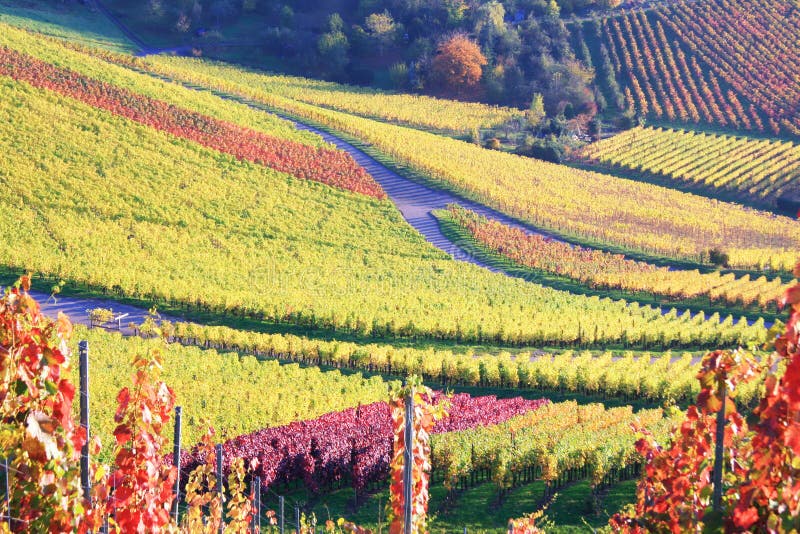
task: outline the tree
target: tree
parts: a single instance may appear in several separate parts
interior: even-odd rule
[[[396,31],[396,26],[394,20],[387,10],[382,13],[374,13],[365,18],[365,26],[373,40],[377,43],[380,54],[383,54],[384,48],[393,41]]]
[[[491,35],[499,34],[503,32],[505,28],[505,9],[500,2],[494,0],[480,6],[477,11],[476,16],[475,31],[479,34],[484,31]]]
[[[447,23],[448,27],[458,27],[464,19],[466,13],[469,8],[466,4],[464,0],[444,0],[443,3],[447,13]]]
[[[541,86],[546,111],[552,116],[564,112],[568,119],[580,114],[590,115],[590,119],[596,112],[596,106],[593,93],[589,87],[593,80],[594,74],[592,70],[587,69],[578,60],[572,60],[562,63],[556,62],[549,58],[545,58],[542,67],[542,81]]]
[[[560,8],[556,0],[549,0],[547,8],[547,15],[554,18],[558,18],[560,14]]]
[[[342,18],[338,13],[334,12],[329,16],[328,21],[328,33],[342,33],[344,29],[344,22]]]
[[[527,113],[528,124],[535,129],[539,127],[546,116],[543,97],[540,93],[534,93],[531,105]]]
[[[343,72],[349,60],[348,58],[349,42],[345,34],[341,31],[330,31],[320,36],[317,42],[317,48],[322,62],[330,75],[335,76],[340,76]]]
[[[440,43],[437,49],[437,54],[434,58],[431,65],[431,74],[434,82],[443,91],[462,97],[472,94],[480,81],[482,76],[482,67],[488,64],[478,45],[463,34],[457,34]]]
[[[622,4],[622,0],[596,0],[597,5],[602,8],[607,9],[613,9],[618,7]]]

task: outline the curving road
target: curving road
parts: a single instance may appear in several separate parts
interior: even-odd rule
[[[482,262],[469,252],[470,247],[466,244],[453,243],[443,234],[436,219],[430,212],[446,208],[448,204],[457,204],[489,218],[496,220],[529,233],[535,233],[550,238],[555,238],[545,232],[534,230],[495,210],[443,190],[436,190],[402,176],[388,168],[355,146],[333,135],[287,117],[281,117],[293,123],[297,129],[312,132],[322,137],[325,141],[350,154],[381,186],[409,224],[417,230],[428,242],[458,260],[469,262],[498,273],[497,269]]]
[[[115,314],[128,314],[121,322],[122,327],[119,331],[126,336],[134,333],[130,325],[141,325],[148,316],[149,312],[145,309],[111,300],[96,298],[59,296],[55,298],[45,293],[37,291],[30,291],[30,295],[39,303],[41,311],[45,316],[55,319],[60,311],[65,313],[73,324],[89,326],[88,310],[99,308],[111,309]],[[177,320],[173,317],[160,315],[161,318],[174,322]],[[112,330],[116,330],[115,324]]]

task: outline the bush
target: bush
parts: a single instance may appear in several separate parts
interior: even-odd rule
[[[533,139],[535,140],[526,139],[526,143],[515,150],[517,154],[542,160],[557,163],[562,163],[564,159],[565,148],[556,140],[552,139],[545,140],[541,139]]]
[[[488,148],[494,150],[499,150],[501,147],[501,143],[499,139],[495,137],[490,139],[489,139],[486,144],[486,148]]]
[[[708,251],[709,262],[715,265],[723,267],[727,267],[729,263],[729,255],[725,252],[719,249],[714,248]]]

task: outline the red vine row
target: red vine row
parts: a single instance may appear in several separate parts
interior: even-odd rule
[[[42,89],[50,90],[153,128],[225,153],[287,173],[299,178],[312,180],[380,199],[386,198],[386,194],[377,182],[347,153],[329,148],[308,146],[297,142],[279,138],[178,107],[53,65],[0,45],[0,73]]]

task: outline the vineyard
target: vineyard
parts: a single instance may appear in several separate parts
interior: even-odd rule
[[[228,66],[220,75],[217,65],[209,72],[205,64],[176,58],[165,65],[152,59],[152,70],[176,79],[252,99],[351,135],[433,180],[435,184],[454,190],[528,223],[603,246],[614,246],[653,255],[707,261],[709,249],[724,249],[733,267],[786,270],[792,267],[798,224],[792,220],[651,185],[483,149],[472,144],[408,128],[383,123],[313,106],[276,95],[239,81],[239,70]]]
[[[696,376],[698,369],[695,356],[689,352],[637,353],[626,351],[620,355],[607,351],[600,353],[568,350],[554,354],[538,354],[524,351],[515,353],[503,352],[496,354],[471,350],[465,352],[374,344],[363,345],[338,341],[323,341],[290,335],[262,334],[223,327],[179,322],[169,326],[170,339],[183,344],[235,351],[260,357],[276,358],[286,361],[402,376],[414,374],[445,386],[472,386],[534,391],[549,394],[575,394],[627,401],[642,400],[653,402],[689,400],[697,394]],[[700,313],[695,316],[686,313],[679,317],[687,331],[706,320]],[[754,387],[739,396],[746,403],[755,398],[758,388]],[[745,328],[747,322],[739,321],[736,327]],[[674,308],[668,315],[678,317]],[[724,322],[732,327],[732,317]],[[756,327],[764,324],[760,319]]]
[[[679,2],[659,13],[659,17],[668,28],[685,43],[707,68],[739,94],[744,95],[767,117],[765,125],[774,134],[787,133],[795,136],[800,135],[800,87],[797,82],[797,72],[800,67],[800,52],[796,47],[800,32],[800,14],[795,3],[790,0],[777,0],[766,2],[752,2],[741,0],[714,0],[699,4]],[[755,112],[749,108],[750,117],[755,117]],[[741,110],[734,105],[736,114]],[[743,114],[739,117],[745,125]]]
[[[9,25],[0,23],[0,45],[14,51],[77,74],[84,78],[108,84],[118,90],[126,90],[139,96],[161,101],[169,105],[272,136],[320,148],[325,145],[318,136],[295,129],[291,124],[272,115],[257,112],[248,106],[162,81],[127,68],[133,63],[129,56],[116,55],[47,38],[38,34],[24,31]],[[127,58],[123,67],[100,59],[104,57]]]
[[[133,46],[117,27],[115,27],[103,14],[77,9],[68,9],[72,6],[54,6],[50,4],[38,4],[13,2],[9,0],[3,0],[0,4],[0,23],[14,26],[83,45],[116,52],[129,53],[133,51]]]
[[[87,284],[99,291],[234,316],[255,316],[271,321],[377,337],[414,336],[466,340],[497,339],[511,344],[547,342],[585,345],[610,340],[644,344],[648,336],[669,341],[679,340],[679,320],[661,318],[657,310],[632,308],[626,304],[572,296],[495,275],[450,260],[427,245],[404,224],[393,207],[273,173],[259,166],[236,161],[84,104],[7,79],[1,87],[3,116],[20,127],[3,133],[3,171],[12,175],[5,203],[10,218],[2,224],[4,265]],[[724,328],[711,321],[696,327],[688,342],[692,345],[710,343]],[[563,305],[584,308],[583,318],[565,318],[558,310]],[[744,333],[748,339],[759,335],[757,328]],[[175,244],[169,251],[158,245],[166,241]],[[168,271],[185,273],[179,278],[165,276]],[[235,281],[247,278],[249,287],[240,287]],[[61,177],[81,175],[81,183]],[[28,189],[29,180],[37,182],[37,189]],[[114,251],[114,260],[99,250]],[[393,280],[391,287],[375,280]],[[354,261],[364,267],[352,272]],[[475,281],[465,287],[463,278]],[[40,236],[32,241],[20,236]],[[92,146],[91,154],[80,147]]]
[[[230,154],[241,160],[248,160],[303,179],[311,179],[381,199],[386,196],[379,186],[349,155],[333,149],[315,148],[241,128],[149,98],[135,94],[102,82],[98,82],[5,48],[0,48],[0,73],[36,87],[50,90],[148,126],[195,142],[218,151]]]
[[[223,435],[234,436],[271,426],[284,425],[294,421],[314,418],[329,412],[387,399],[389,384],[379,377],[364,378],[359,374],[342,375],[338,370],[322,371],[316,367],[301,367],[296,364],[282,365],[275,361],[260,360],[252,356],[231,354],[174,344],[165,345],[156,339],[146,340],[135,337],[125,338],[96,329],[90,330],[77,328],[72,348],[77,349],[77,339],[88,340],[90,349],[91,389],[91,411],[97,422],[92,429],[106,446],[113,442],[113,418],[117,391],[130,381],[130,362],[134,355],[157,349],[162,351],[164,376],[180,399],[186,415],[184,438],[188,443],[198,443],[205,430],[200,422],[204,420]],[[165,431],[165,454],[170,450],[172,438],[171,431]],[[72,378],[77,384],[78,370],[76,365],[72,370]],[[309,391],[315,391],[313,396],[304,395]]]
[[[475,129],[496,127],[522,113],[518,110],[475,103],[455,101],[415,95],[385,93],[374,90],[302,78],[261,73],[254,71],[241,70],[237,79],[261,91],[271,93],[287,98],[360,116],[407,126],[461,135],[469,134]],[[186,67],[187,60],[168,56],[159,56],[147,59],[148,64],[152,63],[168,69],[173,62]],[[228,68],[222,63],[198,62],[212,75],[225,76]],[[193,68],[190,61],[188,67]]]
[[[620,289],[633,293],[650,293],[681,300],[701,296],[730,306],[741,305],[745,307],[755,306],[764,309],[776,306],[777,298],[797,282],[784,282],[778,276],[770,280],[764,275],[752,281],[749,274],[737,278],[734,273],[722,274],[718,271],[702,274],[698,270],[680,271],[631,260],[601,251],[575,247],[507,226],[495,220],[491,220],[457,206],[452,206],[444,216],[455,222],[480,244],[520,265],[553,274],[570,278],[594,288]]]
[[[598,485],[613,472],[622,472],[640,461],[632,445],[635,435],[632,425],[634,421],[662,439],[676,422],[664,417],[660,409],[638,411],[635,415],[630,407],[607,409],[600,404],[577,405],[572,402],[546,405],[534,412],[516,417],[504,423],[479,427],[473,430],[446,433],[432,438],[432,473],[444,478],[446,487],[453,489],[478,473],[478,480],[490,480],[499,491],[507,490],[523,482],[529,482],[541,478],[547,483],[549,491],[553,491],[568,481],[585,478]]]
[[[710,195],[723,195],[743,201],[774,208],[779,197],[784,194],[796,194],[798,190],[797,180],[800,175],[800,148],[795,143],[765,140],[759,140],[660,128],[634,128],[611,138],[589,145],[582,150],[580,158],[585,161],[628,171],[643,172],[660,178],[665,185],[671,184],[705,192]]]
[[[406,2],[337,3],[336,16],[301,3],[149,1],[135,17],[165,30],[156,49],[133,32],[125,2],[17,3],[0,0],[0,412],[0,533],[43,532],[257,534],[377,534],[644,532],[794,532],[800,524],[800,222],[786,209],[800,188],[800,62],[800,11],[795,0],[636,2],[633,10],[602,2],[445,2],[426,13]],[[297,72],[347,81],[360,72],[379,83],[416,88],[409,95],[265,71],[292,56]],[[272,40],[279,35],[311,43],[307,54],[288,56]],[[469,91],[448,92],[450,68],[476,78]],[[358,61],[370,46],[381,50],[374,63]],[[539,160],[551,148],[566,165]],[[203,57],[241,57],[242,66]],[[490,104],[528,102],[527,111]],[[256,28],[260,16],[280,25]],[[472,102],[433,97],[453,93]]]
[[[796,48],[798,21],[796,6],[789,0],[748,2],[737,0],[714,0],[698,4],[687,1],[670,3],[651,11],[634,10],[626,14],[584,24],[579,30],[596,38],[594,59],[600,59],[606,88],[622,110],[658,120],[688,125],[706,123],[723,129],[796,136],[800,133],[799,102],[796,74],[800,61]]]
[[[348,482],[358,494],[388,477],[394,435],[389,404],[382,402],[364,405],[344,411],[327,414],[319,418],[266,429],[239,436],[223,444],[223,462],[230,462],[231,458],[259,459],[259,467],[254,474],[260,478],[263,489],[285,487],[294,482],[302,482],[309,491],[316,493]],[[434,403],[447,402],[451,414],[434,425],[432,434],[464,432],[476,427],[499,424],[522,414],[536,411],[549,403],[545,400],[499,399],[492,397],[473,397],[461,394],[446,399],[441,396]],[[202,462],[202,458],[188,454],[180,462],[190,471]]]
[[[687,53],[685,45],[666,34],[665,27],[669,28],[670,17],[658,17],[639,10],[626,15],[603,20],[600,31],[601,45],[610,59],[614,75],[624,86],[625,109],[658,119],[696,124],[702,121],[724,127],[763,132],[765,128],[759,112],[743,95],[748,93],[723,89],[718,77],[706,68],[693,53]]]

